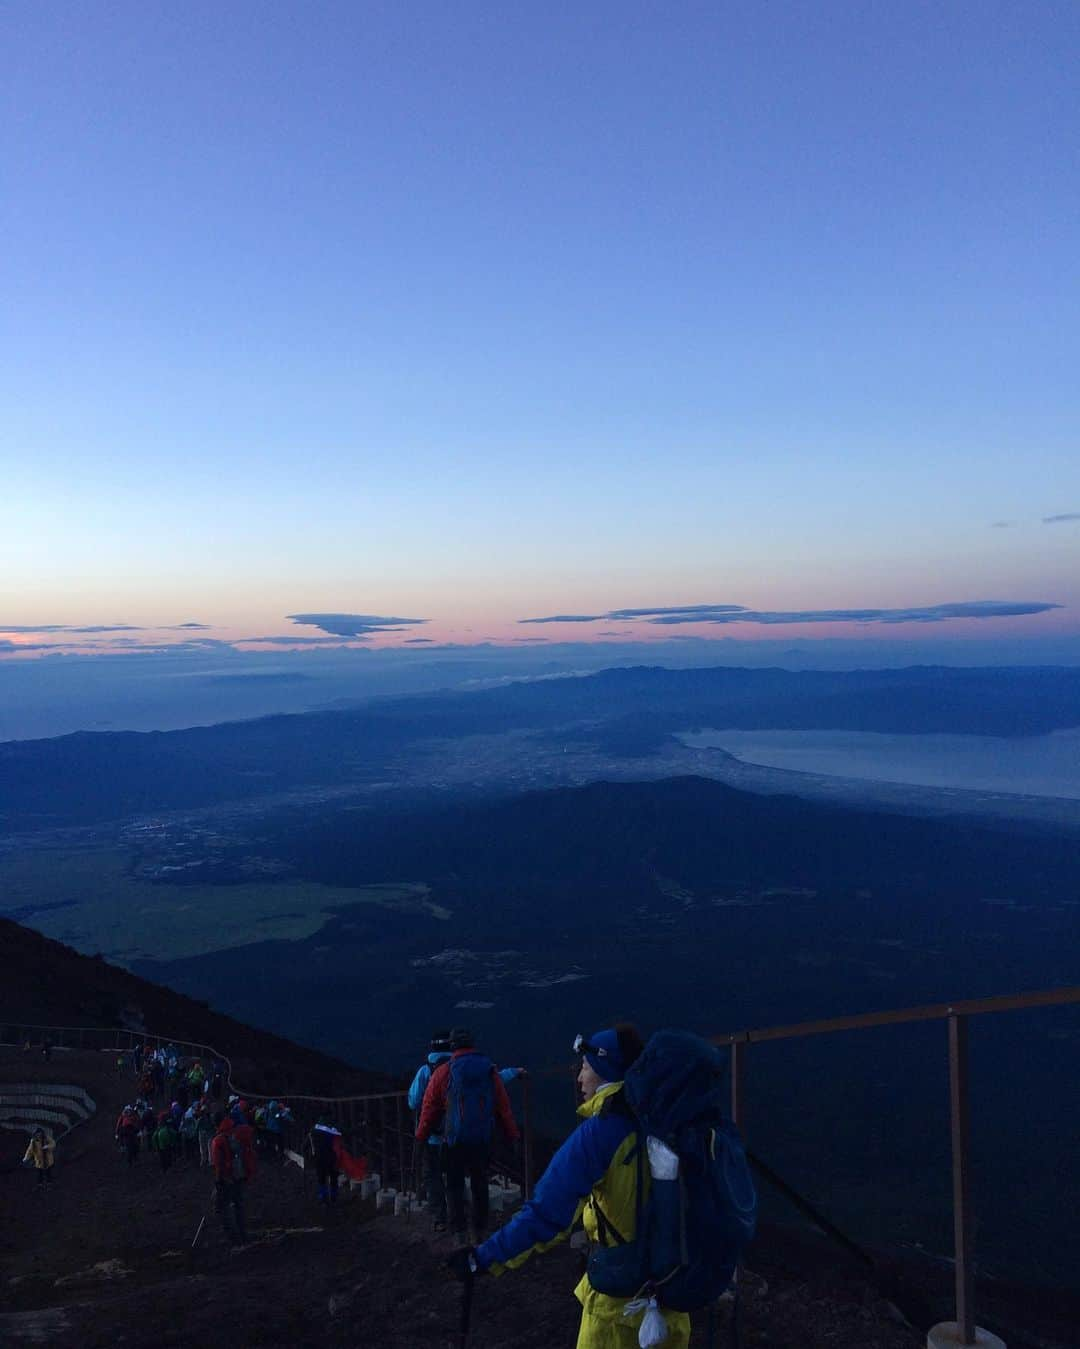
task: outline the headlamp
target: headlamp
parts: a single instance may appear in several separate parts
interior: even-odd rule
[[[585,1039],[584,1035],[578,1034],[573,1043],[573,1050],[575,1054],[583,1056],[589,1054],[593,1054],[599,1057],[607,1057],[608,1052],[605,1048],[594,1045]]]

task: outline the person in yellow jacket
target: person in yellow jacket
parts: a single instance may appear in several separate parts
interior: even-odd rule
[[[23,1164],[35,1166],[37,1172],[38,1184],[43,1187],[51,1183],[55,1156],[56,1143],[52,1133],[41,1126],[34,1130],[23,1158]]]
[[[582,1122],[556,1153],[530,1199],[511,1220],[478,1247],[460,1252],[451,1260],[460,1274],[503,1273],[569,1236],[579,1218],[591,1243],[608,1246],[634,1240],[638,1168],[631,1159],[638,1140],[634,1122],[622,1098],[623,1077],[644,1046],[640,1035],[632,1025],[621,1024],[575,1040],[575,1051],[582,1055],[578,1083],[584,1101],[577,1112]],[[613,1297],[594,1289],[585,1273],[574,1291],[583,1309],[576,1349],[638,1349],[638,1331],[644,1311],[626,1314],[627,1299]],[[691,1323],[687,1313],[664,1312],[668,1332],[663,1349],[687,1349]]]

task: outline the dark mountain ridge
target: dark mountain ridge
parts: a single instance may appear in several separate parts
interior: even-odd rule
[[[9,1028],[19,1026],[114,1027],[185,1039],[209,1046],[230,1057],[238,1081],[253,1091],[288,1091],[319,1095],[394,1089],[397,1084],[386,1075],[370,1072],[213,1010],[207,1004],[142,978],[97,957],[83,955],[18,923],[0,918],[0,1023]]]
[[[632,666],[580,677],[517,681],[494,688],[378,699],[352,710],[269,717],[169,732],[82,732],[49,740],[0,743],[0,822],[19,830],[111,820],[127,815],[249,800],[308,787],[358,786],[394,770],[397,756],[421,743],[527,730],[550,734],[560,729],[565,740],[602,745],[610,754],[653,754],[671,732],[696,728],[838,729],[918,734],[941,732],[1005,736],[1034,735],[1080,724],[1080,670],[1067,667],[999,668],[914,667],[900,670],[830,672],[718,667],[680,670]]]

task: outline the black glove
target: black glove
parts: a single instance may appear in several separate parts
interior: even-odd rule
[[[446,1265],[456,1279],[463,1282],[467,1282],[483,1272],[477,1264],[475,1247],[464,1247],[452,1253],[446,1260]]]

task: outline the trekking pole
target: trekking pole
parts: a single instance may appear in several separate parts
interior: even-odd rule
[[[462,1291],[461,1314],[459,1349],[467,1349],[471,1318],[473,1292],[475,1277],[471,1272],[466,1272]]]
[[[193,1274],[195,1267],[196,1248],[201,1236],[208,1216],[204,1214],[201,1219],[187,1254],[187,1260],[189,1272]]]
[[[734,1286],[734,1295],[731,1310],[730,1333],[730,1349],[739,1349],[740,1341],[740,1282],[737,1277]]]

